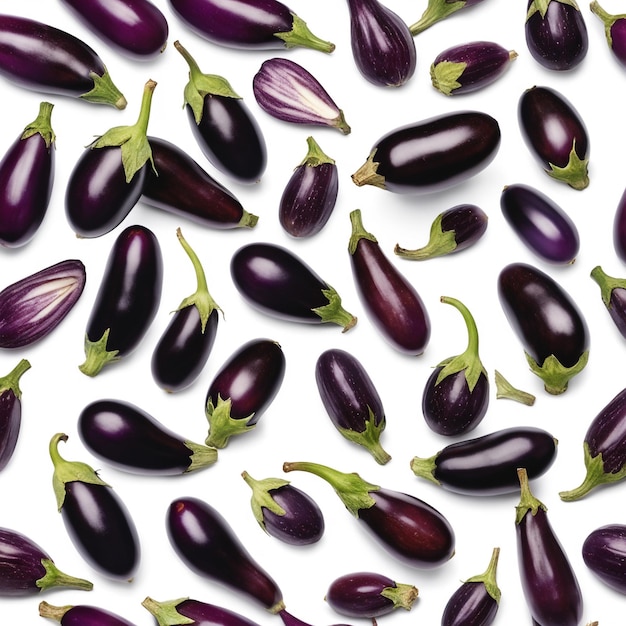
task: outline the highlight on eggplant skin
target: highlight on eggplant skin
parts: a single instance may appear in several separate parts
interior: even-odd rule
[[[626,187],[621,195],[616,207],[612,227],[612,239],[615,252],[620,260],[626,263]]]
[[[611,318],[615,326],[623,338],[626,339],[626,278],[611,276],[606,273],[601,266],[596,266],[590,271],[590,276],[597,284],[600,288],[601,295],[601,299]]]
[[[28,359],[21,359],[9,373],[0,377],[0,471],[5,468],[14,454],[21,428],[22,414],[21,390],[19,385],[22,375],[32,367]]]
[[[596,0],[592,0],[589,6],[592,13],[600,19],[604,27],[605,36],[607,44],[618,63],[623,67],[626,67],[626,13],[613,14],[605,10]]]
[[[622,523],[611,523],[593,529],[584,539],[581,550],[582,557],[585,564],[593,574],[606,585],[621,594],[626,595],[626,526]]]
[[[53,605],[45,601],[41,601],[38,607],[39,616],[54,620],[63,626],[134,626],[136,625],[120,615],[109,610],[98,606],[85,604],[71,605]]]

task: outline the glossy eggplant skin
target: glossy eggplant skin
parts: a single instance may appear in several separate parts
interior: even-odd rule
[[[21,377],[31,366],[27,359],[21,359],[13,369],[5,376],[0,377],[0,471],[5,468],[12,457],[15,451],[21,427],[22,413],[21,390],[19,384]]]
[[[589,533],[583,543],[581,553],[586,566],[606,585],[622,594],[626,594],[626,524],[613,523],[596,528]]]
[[[624,189],[616,207],[612,228],[612,237],[614,249],[619,259],[626,263],[626,189]]]
[[[159,602],[148,596],[141,604],[158,620],[162,619],[164,625],[173,626],[177,623],[176,620],[186,620],[192,626],[204,626],[210,624],[217,626],[259,626],[255,622],[229,609],[202,601],[189,598],[177,599],[170,601]]]
[[[62,626],[135,626],[135,624],[119,615],[101,607],[86,604],[76,605],[55,606],[43,601],[39,605],[39,616],[56,620]]]

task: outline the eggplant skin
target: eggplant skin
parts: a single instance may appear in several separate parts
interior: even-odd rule
[[[47,617],[55,620],[63,626],[135,626],[135,624],[115,613],[106,609],[97,606],[84,604],[73,605],[69,605],[58,607],[51,605],[44,601],[39,604],[39,615],[42,617]]]
[[[590,532],[583,542],[582,549],[582,557],[585,564],[602,582],[618,592],[626,595],[626,524],[613,523],[599,527]]]
[[[465,582],[455,591],[449,599],[442,615],[441,626],[487,626],[493,623],[497,614],[499,606],[498,601],[488,593],[483,582]]]

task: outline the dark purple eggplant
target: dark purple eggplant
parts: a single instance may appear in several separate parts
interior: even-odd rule
[[[150,59],[158,55],[166,48],[169,31],[168,23],[163,13],[149,0],[62,0],[66,5],[99,37],[132,59]]]
[[[98,54],[84,42],[71,34],[47,24],[18,16],[5,14],[0,16],[0,73],[19,86],[41,92],[77,98],[90,102],[113,105],[118,109],[124,109],[127,103],[125,98],[113,82],[106,68]]]
[[[280,225],[289,234],[294,237],[309,237],[319,233],[328,221],[335,207],[338,193],[338,171],[335,161],[324,153],[313,137],[309,136],[306,141],[308,147],[306,156],[294,170],[283,191],[280,199],[278,212]]]
[[[382,446],[380,442],[381,435],[386,426],[386,416],[380,396],[370,376],[360,361],[347,351],[339,349],[328,349],[318,356],[315,368],[315,378],[322,402],[335,428],[347,439],[367,449],[379,464],[383,465],[391,460],[391,456]]]
[[[7,375],[0,377],[0,471],[4,469],[14,454],[18,439],[21,426],[22,410],[21,397],[22,393],[19,384],[22,375],[32,367],[28,359],[21,359],[18,363]]]
[[[626,67],[626,14],[612,14],[606,11],[596,0],[592,0],[589,6],[592,13],[598,17],[603,23],[606,40],[609,47],[615,58],[622,67]]]
[[[285,472],[296,471],[306,471],[318,476],[330,484],[349,512],[362,523],[370,534],[388,553],[407,565],[422,569],[430,569],[444,565],[455,553],[455,534],[449,522],[444,515],[430,505],[412,495],[381,487],[363,480],[357,473],[344,473],[321,464],[309,462],[287,462],[282,465]]]
[[[56,606],[43,601],[38,606],[39,616],[57,621],[62,626],[135,626],[135,624],[121,616],[106,609],[97,606],[89,605],[72,605]]]
[[[9,148],[0,162],[0,245],[12,248],[20,247],[31,241],[41,225],[47,212],[54,182],[55,166],[55,134],[51,125],[51,115],[54,104],[41,101],[37,118],[25,127],[20,135]]]
[[[518,55],[516,51],[507,49],[495,42],[479,40],[455,45],[443,51],[436,56],[430,67],[430,74],[433,87],[445,95],[459,95],[478,91],[493,83],[503,75]]]
[[[236,288],[246,301],[263,313],[285,320],[316,325],[327,323],[339,324],[345,333],[357,323],[357,318],[343,308],[341,298],[337,291],[313,271],[313,269],[300,258],[286,248],[267,242],[257,242],[242,246],[232,257],[230,267],[231,276]]]
[[[252,430],[273,401],[283,382],[286,365],[284,354],[279,343],[269,339],[260,338],[248,341],[239,347],[222,366],[213,379],[208,389],[205,400],[205,412],[209,425],[209,433],[205,441],[206,445],[224,449],[232,436],[239,435]]]
[[[79,415],[77,423],[78,433],[82,442],[92,454],[117,469],[135,474],[155,476],[167,476],[184,474],[210,466],[217,461],[217,453],[215,449],[191,441],[168,429],[143,409],[128,402],[114,399],[102,399],[90,403],[83,408]]]
[[[626,525],[618,523],[604,525],[594,529],[588,534],[583,543],[581,552],[584,563],[603,583],[622,594],[626,594]]]
[[[288,544],[298,546],[309,545],[317,542],[322,538],[325,528],[324,518],[321,510],[317,504],[309,495],[286,480],[277,478],[255,479],[245,470],[241,475],[252,491],[251,505],[255,518],[263,530],[270,535]]]
[[[620,334],[626,339],[626,278],[619,278],[611,276],[605,273],[601,266],[595,266],[590,273],[591,278],[597,283],[601,291],[601,298],[611,318]]]
[[[422,32],[433,25],[462,9],[469,8],[483,1],[481,0],[428,0],[427,6],[419,20],[410,26],[411,33],[415,36]]]
[[[556,264],[570,264],[574,262],[580,248],[580,239],[576,225],[566,212],[550,197],[536,188],[522,184],[511,184],[504,187],[500,197],[500,206],[504,217],[515,233],[528,248],[545,262]]]
[[[58,510],[61,514],[68,535],[79,554],[97,571],[113,580],[132,580],[140,561],[140,543],[136,527],[125,505],[110,485],[103,481],[97,473],[86,463],[65,460],[58,452],[58,443],[69,438],[63,433],[57,433],[52,437],[49,447],[49,453],[54,467],[53,484]]]
[[[551,434],[544,430],[533,427],[509,427],[478,437],[449,444],[432,456],[426,458],[414,457],[411,462],[411,469],[416,476],[429,480],[448,491],[461,494],[476,496],[488,496],[516,492],[519,488],[519,481],[516,468],[525,467],[529,481],[544,474],[552,465],[556,459],[558,442]]]
[[[6,528],[0,528],[0,596],[24,596],[37,594],[52,589],[57,589],[61,587],[79,589],[89,591],[93,586],[90,581],[71,576],[59,570],[48,554],[30,538],[23,534],[14,530]]]
[[[83,293],[86,280],[86,268],[80,260],[68,259],[51,265],[9,285],[0,292],[0,348],[13,349],[30,345],[49,335],[67,316]]]
[[[489,405],[490,385],[488,375],[479,357],[479,336],[475,321],[469,309],[457,299],[442,295],[441,302],[454,306],[461,314],[466,325],[468,336],[468,344],[464,353],[445,359],[436,366],[425,384],[422,396],[422,411],[425,422],[432,431],[445,436],[454,436],[464,434],[475,429],[485,416]]]
[[[351,177],[356,186],[370,185],[396,193],[427,193],[444,189],[463,182],[486,168],[495,157],[501,143],[501,132],[497,120],[485,113],[474,111],[460,111],[437,116],[392,130],[376,142],[364,164]]]
[[[338,577],[331,582],[328,588],[324,599],[334,611],[342,615],[357,618],[374,618],[389,614],[399,608],[411,610],[419,594],[418,588],[411,584],[397,582],[387,576],[374,572],[367,572],[363,571],[346,574]]]
[[[87,146],[70,173],[65,195],[65,213],[69,224],[79,237],[99,237],[113,230],[125,219],[141,197],[147,168],[152,167],[150,145],[147,138],[147,128],[150,115],[152,96],[157,83],[149,79],[144,88],[140,112],[135,125],[113,127]]]
[[[584,19],[578,6],[574,0],[528,0],[525,24],[525,37],[528,49],[531,55],[540,65],[549,70],[562,71],[572,70],[580,64],[586,56],[588,49],[588,34]]]
[[[548,393],[557,395],[566,391],[569,381],[586,367],[589,355],[589,333],[586,321],[574,300],[552,277],[537,268],[525,263],[511,263],[502,269],[498,278],[498,296],[505,315],[515,333],[523,344],[526,358],[532,372],[541,378]]]
[[[583,608],[583,597],[577,578],[566,553],[549,521],[546,506],[531,493],[525,469],[521,467],[518,471],[521,490],[519,503],[516,507],[516,517],[515,521],[518,563],[520,580],[527,606],[534,621],[542,626],[578,626],[582,618]]]
[[[147,332],[157,313],[161,297],[163,278],[163,262],[159,242],[151,230],[141,225],[133,225],[124,229],[117,237],[111,249],[87,325],[85,336],[85,361],[78,367],[86,376],[96,376],[104,366],[118,361],[132,352],[139,344]]]
[[[615,211],[612,229],[612,238],[615,251],[620,260],[626,262],[626,189],[624,189],[618,203]]]
[[[518,121],[523,139],[531,153],[549,176],[578,190],[584,190],[589,184],[588,168],[589,164],[589,138],[585,123],[570,101],[555,89],[544,86],[533,86],[523,92],[518,104]]]
[[[210,295],[202,265],[194,250],[189,245],[178,227],[176,234],[183,248],[192,262],[196,277],[196,291],[182,300],[154,349],[151,361],[151,370],[153,378],[160,387],[168,392],[177,392],[190,386],[199,376],[207,361],[215,341],[218,327],[220,308]]]
[[[399,270],[395,267],[381,249],[375,236],[364,229],[359,208],[350,213],[352,230],[348,246],[353,276],[361,301],[374,325],[393,348],[405,354],[419,355],[423,353],[430,339],[431,325],[427,310],[417,290]]]

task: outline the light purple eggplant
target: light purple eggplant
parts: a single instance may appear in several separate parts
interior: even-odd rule
[[[598,527],[591,531],[584,540],[581,551],[584,563],[602,582],[621,594],[626,594],[626,525],[619,523],[613,523]]]
[[[78,605],[70,605],[56,606],[44,601],[41,601],[38,608],[40,616],[46,618],[56,621],[62,626],[134,626],[136,625],[118,614],[98,606],[82,604]]]
[[[603,23],[606,40],[608,45],[616,60],[622,67],[626,67],[626,13],[612,14],[606,11],[596,0],[592,0],[589,6],[592,13],[598,17]]]
[[[419,20],[410,25],[410,30],[414,37],[428,28],[462,9],[469,8],[482,2],[484,0],[428,0],[427,6]]]
[[[601,298],[611,318],[620,334],[626,339],[626,278],[620,278],[608,275],[600,266],[596,266],[591,270],[590,277],[599,285],[601,292]]]
[[[7,375],[0,377],[0,471],[4,469],[14,454],[21,426],[22,416],[21,390],[19,384],[22,375],[31,368],[31,363],[26,359],[21,359],[18,363]]]

